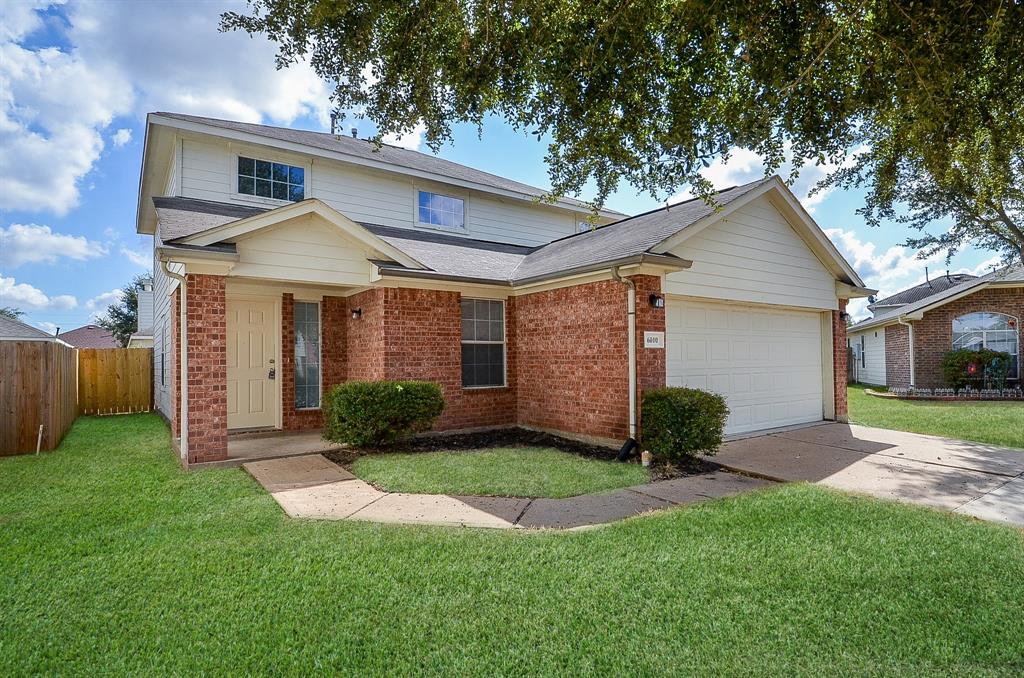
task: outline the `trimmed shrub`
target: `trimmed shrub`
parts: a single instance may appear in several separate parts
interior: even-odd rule
[[[432,427],[445,405],[439,384],[417,381],[351,381],[335,387],[328,394],[325,400],[324,419],[324,437],[333,441],[361,447],[378,448],[390,446],[399,440]]]
[[[977,389],[988,387],[997,388],[1004,388],[1011,364],[1010,354],[983,348],[977,350],[959,349],[948,352],[943,356],[941,365],[946,384],[957,391],[968,386]]]
[[[714,454],[721,444],[724,427],[729,411],[724,398],[720,395],[696,389],[676,387],[670,387],[646,391],[643,396],[641,413],[642,421],[643,447],[655,454],[676,461],[692,458],[700,454]]]

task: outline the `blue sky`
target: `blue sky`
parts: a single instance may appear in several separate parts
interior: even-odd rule
[[[134,222],[145,113],[166,110],[310,129],[326,129],[329,91],[305,64],[276,72],[273,45],[264,40],[217,32],[218,14],[238,2],[96,3],[7,0],[0,7],[0,305],[24,309],[27,321],[45,329],[70,329],[87,323],[116,298],[119,287],[150,268],[152,240],[135,234]],[[805,170],[793,190],[869,285],[890,293],[923,280],[925,265],[936,275],[947,268],[941,255],[925,263],[900,244],[911,234],[901,226],[870,229],[855,212],[864,197],[858,192],[837,192],[808,198],[807,192],[822,170]],[[440,154],[449,159],[539,186],[548,186],[543,143],[510,129],[499,120],[489,120],[479,140],[475,127],[463,126]],[[740,150],[727,164],[715,163],[706,175],[721,188],[761,177],[764,170],[757,158]],[[662,203],[622,185],[607,206],[630,214],[653,208]],[[996,261],[991,252],[966,251],[950,262],[952,271],[984,272]],[[348,119],[344,126],[358,125],[362,137],[375,132],[369,122]],[[393,141],[423,151],[416,133]],[[863,302],[851,309],[862,316]]]

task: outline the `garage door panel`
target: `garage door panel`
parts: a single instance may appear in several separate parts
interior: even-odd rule
[[[729,434],[821,420],[822,414],[821,322],[818,313],[776,309],[766,306],[723,304],[669,298],[666,307],[666,383],[713,391],[725,396],[731,412],[726,428]]]

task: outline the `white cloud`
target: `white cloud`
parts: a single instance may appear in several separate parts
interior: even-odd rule
[[[107,251],[103,245],[81,236],[75,236],[53,232],[49,226],[34,224],[12,224],[6,228],[0,227],[0,265],[13,268],[28,263],[55,263],[60,256],[76,260],[86,260],[105,255]]]
[[[256,122],[266,120],[287,125],[299,116],[314,116],[326,127],[328,120],[329,90],[306,63],[280,71],[275,70],[276,45],[263,38],[217,31],[222,10],[246,7],[243,2],[107,3],[71,3],[67,9],[66,48],[27,48],[19,42],[42,23],[34,10],[52,3],[1,3],[0,26],[0,208],[63,214],[78,205],[82,181],[103,152],[106,129],[117,117],[133,116],[140,119],[147,111],[168,110]],[[131,130],[122,127],[110,136],[115,146],[129,142]]]
[[[119,287],[115,289],[105,292],[90,299],[85,303],[85,307],[89,310],[98,311],[104,311],[109,305],[114,304],[120,301],[122,295],[122,291]]]
[[[131,141],[132,137],[132,131],[128,128],[121,128],[116,131],[111,138],[115,147],[121,147]]]
[[[4,277],[0,274],[0,306],[12,306],[25,310],[69,310],[77,307],[77,301],[74,296],[66,295],[49,296],[37,288],[27,283],[17,283],[14,277]]]
[[[389,134],[382,137],[382,142],[411,150],[419,150],[422,143],[426,128],[423,123],[418,123],[412,130],[403,134]]]
[[[46,321],[30,321],[30,323],[38,328],[43,330],[51,334],[56,334],[58,327],[55,323],[53,323]]]
[[[120,250],[122,255],[130,261],[133,265],[146,269],[150,269],[152,261],[149,252],[139,252],[123,247]]]

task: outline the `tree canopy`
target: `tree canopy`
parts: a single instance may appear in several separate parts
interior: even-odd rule
[[[23,311],[18,308],[10,306],[0,307],[0,317],[5,317],[13,320],[17,320],[24,315],[24,311]]]
[[[121,291],[121,297],[117,303],[109,305],[103,315],[97,318],[97,324],[111,332],[115,339],[120,343],[122,347],[127,346],[130,338],[138,329],[138,292],[142,290],[146,284],[152,284],[153,280],[151,274],[141,274],[134,277],[132,281]]]
[[[960,235],[934,237],[923,245],[955,248],[974,238],[1011,256],[1023,257],[1024,235],[1017,226],[1024,151],[1024,10],[1020,1],[976,0],[930,3],[907,0],[763,0],[642,0],[250,0],[248,13],[225,12],[221,28],[265,35],[277,43],[280,67],[307,58],[318,74],[336,85],[333,104],[341,111],[358,110],[375,123],[380,134],[408,132],[422,122],[427,144],[434,150],[451,138],[454,123],[482,123],[487,115],[499,115],[517,128],[551,139],[546,156],[554,195],[579,193],[590,180],[596,185],[595,205],[601,205],[621,181],[661,199],[688,183],[704,198],[712,193],[700,170],[736,147],[754,150],[765,159],[767,173],[777,170],[791,152],[797,169],[807,163],[842,163],[855,148],[857,158],[827,180],[842,185],[862,184],[868,187],[867,215],[884,219],[909,198],[923,201],[914,212],[922,218],[969,216]]]

